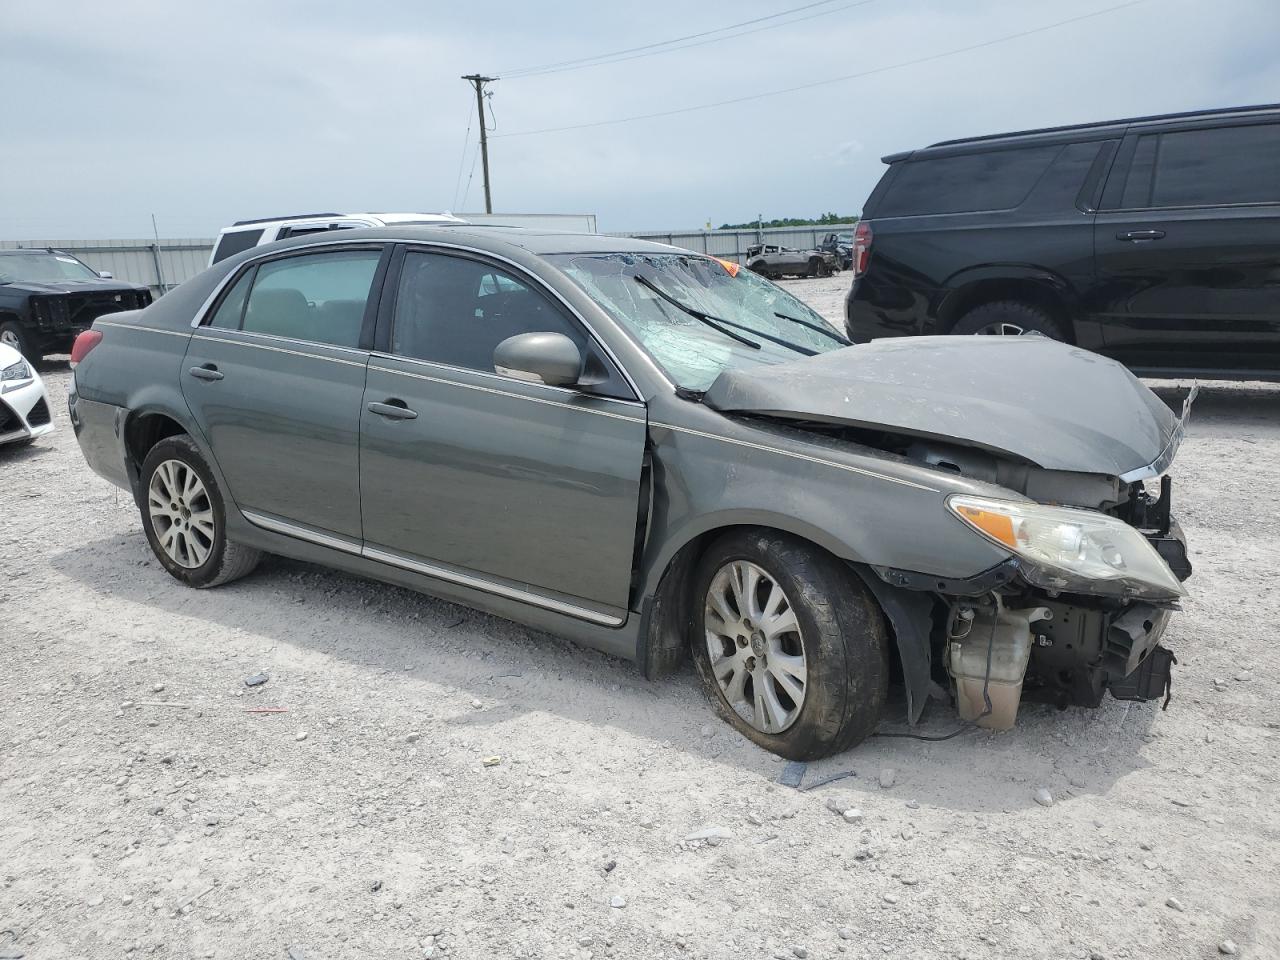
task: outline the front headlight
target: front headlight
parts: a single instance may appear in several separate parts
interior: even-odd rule
[[[7,391],[22,385],[33,379],[32,370],[25,360],[20,360],[0,370],[0,390]]]
[[[1164,598],[1183,596],[1186,590],[1142,533],[1119,519],[1090,510],[1047,506],[1031,502],[1006,501],[955,494],[947,500],[949,509],[971,528],[1017,555],[1023,562],[1019,569],[1031,583],[1050,590]]]

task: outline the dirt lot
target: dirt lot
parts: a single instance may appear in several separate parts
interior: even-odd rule
[[[59,431],[27,448],[0,451],[0,639],[4,652],[0,745],[0,956],[55,960],[125,956],[247,958],[827,958],[1213,958],[1227,939],[1246,957],[1280,958],[1280,791],[1276,566],[1280,560],[1280,389],[1258,385],[1206,387],[1175,471],[1175,503],[1193,547],[1194,593],[1168,637],[1179,658],[1171,707],[1109,701],[1098,711],[1025,707],[1016,731],[965,734],[942,744],[882,738],[808,769],[806,782],[851,769],[858,776],[805,793],[775,784],[782,765],[714,720],[691,673],[650,685],[630,665],[447,603],[284,559],[270,559],[249,579],[206,593],[178,587],[150,556],[131,501],[85,468],[64,412],[69,370],[57,360],[46,366]],[[845,279],[788,284],[826,313],[838,317]],[[936,704],[927,715],[927,732],[950,731],[955,719]],[[714,826],[732,835],[712,843],[683,838]],[[262,670],[270,681],[250,690],[243,679]],[[1047,808],[1033,798],[1042,786],[1055,798]],[[828,807],[862,811],[849,822]],[[1183,387],[1159,387],[1172,403]]]

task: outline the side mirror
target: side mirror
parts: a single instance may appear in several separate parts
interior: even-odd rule
[[[113,274],[109,271],[98,271],[98,277],[101,279],[113,279]]]
[[[564,334],[551,332],[534,332],[516,335],[503,341],[495,348],[493,360],[495,372],[520,379],[554,386],[567,387],[579,384],[583,370],[583,356],[577,345]]]

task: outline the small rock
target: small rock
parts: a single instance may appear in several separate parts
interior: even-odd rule
[[[417,732],[406,734],[403,740],[407,743],[415,743],[421,738],[421,734]]]
[[[905,805],[909,809],[915,810],[919,808],[919,802],[913,799],[907,801]]]
[[[87,906],[92,907],[96,907],[102,905],[104,898],[102,895],[98,894],[90,897],[85,901]]]
[[[132,895],[124,895],[122,898],[122,904],[126,906],[132,904],[134,899]]]
[[[260,686],[268,682],[269,676],[264,672],[259,672],[244,679],[244,684],[248,687],[255,687]]]
[[[471,707],[475,709],[482,709],[483,705],[482,701],[478,699],[473,699],[471,702]]]
[[[710,739],[713,735],[713,731],[710,725],[703,725],[700,729],[700,736],[705,739]]]
[[[165,688],[165,684],[161,683],[157,683],[152,686],[152,693],[159,693],[163,692]]]
[[[732,831],[728,828],[720,826],[714,826],[705,828],[687,835],[683,838],[685,842],[702,841],[714,844],[722,840],[731,839],[733,835]]]
[[[858,809],[852,807],[851,809],[845,810],[842,815],[846,822],[855,823],[861,821],[863,816],[862,812]]]
[[[1186,808],[1193,806],[1193,802],[1182,798],[1174,798],[1170,801],[1176,806]]]
[[[306,740],[308,735],[305,730],[299,730],[295,736],[295,740],[300,742]]]
[[[763,826],[763,819],[753,812],[747,814],[746,818],[747,822],[754,826]]]
[[[610,906],[615,909],[621,909],[626,907],[627,903],[624,897],[615,894],[610,901]]]
[[[792,954],[800,960],[805,960],[808,956],[808,952],[806,948],[800,946],[792,947]]]
[[[379,891],[383,887],[383,883],[381,879],[374,879],[371,883],[369,888],[371,892],[375,892]]]
[[[610,859],[603,864],[603,871],[607,874],[612,872],[617,866],[616,860]]]
[[[843,940],[849,940],[853,938],[853,931],[847,927],[842,927],[837,930],[838,937]]]
[[[290,960],[309,960],[308,956],[300,946],[294,945],[288,945],[286,948],[286,957]]]
[[[1047,807],[1051,807],[1055,801],[1052,794],[1047,788],[1041,787],[1036,790],[1033,796],[1036,802],[1042,806]]]
[[[1030,914],[1032,909],[1029,905],[1025,904],[1021,904],[1017,909],[1019,914],[1026,915]]]
[[[1238,955],[1239,951],[1238,945],[1232,939],[1225,939],[1218,945],[1218,949],[1221,954],[1231,956]]]
[[[882,898],[885,902],[892,905],[898,903],[899,898],[895,894],[889,893],[885,893]]]
[[[1249,682],[1253,680],[1253,675],[1251,671],[1247,670],[1242,670],[1233,677],[1238,682]]]
[[[1178,912],[1184,912],[1185,908],[1184,906],[1176,897],[1170,896],[1166,901],[1166,906]]]
[[[886,789],[892,788],[896,781],[896,770],[892,768],[882,768],[879,774],[879,781],[881,788]]]

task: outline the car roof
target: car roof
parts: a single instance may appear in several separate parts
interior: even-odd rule
[[[882,162],[889,164],[934,153],[970,152],[955,148],[976,147],[1000,147],[1055,140],[1067,140],[1085,133],[1091,140],[1123,135],[1130,127],[1142,127],[1170,121],[1223,118],[1258,115],[1280,117],[1280,104],[1255,105],[1144,116],[1041,128],[941,141],[921,149],[905,151],[884,156]]]
[[[377,219],[389,224],[404,221],[436,220],[449,223],[453,222],[464,223],[465,221],[448,213],[412,212],[359,212],[353,213],[321,212],[270,217],[235,221],[231,226],[222,228],[221,233],[233,232],[250,228],[317,220],[364,219]]]
[[[368,240],[394,240],[459,244],[496,253],[503,253],[514,247],[538,256],[565,253],[693,253],[682,248],[626,237],[497,225],[463,224],[454,225],[409,225],[343,230],[339,237],[331,233],[305,235],[254,248],[258,251]]]

